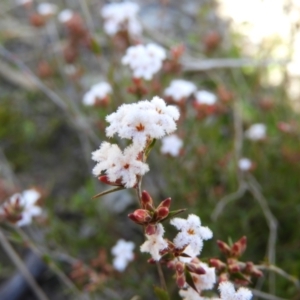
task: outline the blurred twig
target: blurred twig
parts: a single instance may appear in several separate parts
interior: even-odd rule
[[[203,71],[215,69],[230,68],[254,67],[259,67],[273,65],[285,65],[290,61],[284,60],[281,61],[277,60],[256,60],[245,58],[228,59],[226,58],[204,59],[200,60],[198,59],[186,58],[182,61],[183,71]]]
[[[75,295],[79,297],[79,299],[85,300],[89,300],[90,299],[88,295],[83,295],[77,288],[71,280],[60,270],[52,260],[47,260],[47,264],[52,271],[56,274],[63,284],[65,284],[74,294]],[[18,233],[21,237],[24,243],[30,247],[32,251],[42,258],[49,255],[45,253],[36,246],[25,233],[23,230],[18,227],[15,226],[14,228]]]
[[[263,292],[255,289],[251,289],[252,293],[256,296],[260,297],[261,299],[274,300],[286,300],[288,299],[278,297],[274,295],[266,293]]]
[[[39,300],[49,300],[45,293],[43,291],[36,282],[27,268],[14,249],[9,242],[6,237],[0,229],[0,242],[2,246],[6,253],[10,258],[24,277],[24,278],[28,284],[32,289],[32,290]]]

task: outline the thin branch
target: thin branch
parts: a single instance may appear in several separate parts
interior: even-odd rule
[[[202,60],[189,58],[185,58],[182,62],[183,71],[189,72],[196,71],[204,71],[217,69],[232,68],[240,68],[249,66],[252,67],[260,67],[274,65],[285,65],[290,62],[286,60],[281,61],[271,60],[255,60],[247,58],[231,59],[222,58],[210,59],[204,59]]]
[[[278,267],[273,265],[256,265],[256,269],[257,268],[261,270],[264,270],[271,271],[283,277],[289,281],[291,281],[296,287],[296,288],[300,290],[300,280],[297,278],[289,274],[285,271]]]
[[[277,232],[278,222],[277,220],[271,211],[268,205],[268,203],[266,199],[261,192],[258,185],[255,180],[254,177],[249,174],[248,179],[248,188],[261,207],[262,210],[268,224],[269,229],[270,233],[269,235],[268,242],[267,253],[268,259],[271,265],[275,265],[276,255],[276,248]],[[275,291],[275,276],[271,274],[269,278],[270,282],[270,289],[273,294]]]
[[[80,297],[78,298],[84,300],[88,300],[90,299],[87,295],[83,295],[74,284],[57,266],[53,261],[49,260],[48,262],[47,260],[47,264],[52,271],[56,274],[63,284],[65,284],[74,294],[75,295]],[[25,244],[29,246],[31,250],[35,253],[40,257],[46,256],[47,254],[40,250],[31,240],[26,234],[23,230],[18,227],[14,226],[13,228],[16,230],[21,237]]]
[[[224,209],[227,204],[240,198],[244,195],[247,189],[247,185],[244,183],[242,183],[239,187],[237,191],[228,195],[227,195],[220,200],[214,210],[211,215],[211,219],[214,221],[216,221]]]
[[[28,284],[32,289],[32,290],[39,300],[49,300],[49,299],[37,283],[31,274],[28,270],[26,266],[20,258],[19,256],[9,242],[6,237],[0,229],[0,242],[7,255],[8,255],[11,260],[16,266],[21,273]]]
[[[261,299],[272,300],[289,300],[284,298],[283,298],[275,296],[276,295],[269,294],[255,289],[251,289],[252,293],[256,296],[260,297]]]

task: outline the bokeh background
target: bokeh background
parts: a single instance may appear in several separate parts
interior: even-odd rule
[[[265,276],[251,285],[257,291],[256,299],[299,299],[300,251],[300,180],[299,176],[300,166],[300,66],[299,49],[300,2],[295,0],[269,1],[222,1],[137,1],[140,6],[139,18],[143,26],[142,42],[154,42],[169,50],[180,43],[185,47],[180,70],[172,72],[163,71],[148,85],[148,92],[140,99],[150,99],[155,95],[163,96],[163,91],[173,79],[180,78],[191,81],[200,89],[208,90],[217,95],[222,108],[218,113],[198,116],[190,98],[183,108],[185,117],[178,124],[178,134],[183,141],[183,148],[179,157],[166,156],[160,152],[161,141],[157,142],[149,158],[150,171],[143,180],[143,186],[157,202],[172,196],[174,209],[187,208],[187,212],[199,215],[203,224],[213,230],[215,238],[205,243],[201,258],[219,257],[216,240],[236,240],[245,234],[249,241],[244,258],[268,269],[268,265],[277,266],[281,270],[265,271]],[[2,203],[15,192],[34,187],[42,191],[44,215],[33,224],[25,228],[26,238],[12,227],[2,222],[1,229],[27,265],[30,253],[27,238],[37,248],[46,264],[55,264],[59,271],[47,268],[37,273],[38,280],[50,299],[140,299],[154,299],[152,286],[159,283],[155,266],[146,263],[148,256],[138,250],[144,239],[142,231],[126,216],[137,207],[134,191],[124,190],[93,201],[92,196],[106,188],[91,173],[94,163],[91,159],[91,152],[96,150],[105,136],[105,117],[123,103],[131,103],[139,100],[127,90],[131,83],[131,73],[120,63],[127,46],[105,35],[100,10],[106,2],[90,0],[51,1],[61,10],[69,8],[81,15],[84,25],[93,38],[92,48],[80,45],[75,60],[67,59],[64,51],[68,38],[68,32],[56,15],[43,23],[34,16],[39,1],[34,1],[29,9],[15,1],[2,0],[0,4],[0,199]],[[135,259],[123,273],[106,273],[98,265],[97,272],[105,277],[105,283],[97,285],[93,291],[86,292],[86,282],[73,281],[75,289],[70,289],[60,277],[64,273],[69,279],[76,268],[93,268],[91,264],[101,249],[107,253],[106,263],[111,264],[112,258],[110,250],[120,238],[135,241]],[[83,95],[95,82],[107,80],[114,87],[109,104],[104,107],[85,107],[82,102]],[[6,253],[0,249],[0,291],[18,272]],[[245,138],[245,131],[254,123],[266,124],[266,138],[257,142]],[[243,157],[251,159],[254,168],[245,173],[238,168],[238,160]],[[171,272],[165,270],[173,300],[180,299]],[[33,294],[24,287],[24,293],[16,299],[35,299]],[[39,265],[37,257],[33,265]]]

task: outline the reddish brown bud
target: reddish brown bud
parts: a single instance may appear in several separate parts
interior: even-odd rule
[[[176,276],[176,283],[179,288],[183,288],[184,287],[186,282],[184,274],[183,273],[181,274]]]
[[[218,259],[213,259],[215,258],[211,259],[210,258],[209,263],[211,267],[215,267],[218,271],[221,270],[225,269],[226,268],[226,264],[224,263],[220,260]]]
[[[206,36],[204,38],[204,42],[206,50],[207,51],[211,51],[218,47],[221,41],[221,36],[217,31],[213,31],[206,34]]]
[[[45,21],[46,21],[44,17],[37,13],[33,13],[30,17],[30,21],[31,25],[35,26],[36,27],[41,27],[45,25]]]
[[[206,273],[205,269],[201,267],[201,266],[197,264],[189,263],[190,264],[186,264],[187,269],[191,272],[200,275],[206,274]]]
[[[152,211],[153,207],[153,201],[150,195],[147,191],[144,190],[142,193],[141,201],[142,207],[145,209],[149,209],[149,207]]]
[[[182,262],[177,262],[175,266],[176,272],[179,273],[183,273],[184,271],[185,264]]]
[[[160,220],[161,220],[167,217],[169,213],[169,209],[166,207],[161,207],[156,210],[157,219]]]
[[[145,234],[150,235],[152,235],[156,233],[156,225],[150,224],[148,224],[145,229]]]
[[[172,269],[174,270],[175,268],[175,264],[174,260],[172,260],[167,263],[167,268]]]
[[[231,254],[231,248],[224,242],[220,240],[217,240],[217,244],[221,252],[225,254],[227,256]]]
[[[247,244],[247,240],[246,236],[241,237],[238,241],[234,243],[231,250],[231,254],[236,257],[240,257],[244,252],[246,248]]]
[[[241,267],[237,264],[239,263],[233,263],[228,265],[228,269],[230,273],[236,273],[240,271],[241,269]]]
[[[262,271],[261,271],[255,267],[253,263],[251,262],[246,262],[246,265],[244,270],[243,271],[247,274],[257,277],[262,277],[263,275]]]
[[[170,197],[162,201],[158,207],[161,208],[159,207],[163,207],[170,208],[171,202],[171,198]]]
[[[106,184],[116,186],[123,186],[123,185],[120,180],[118,180],[115,182],[113,182],[109,181],[108,177],[105,175],[101,175],[103,176],[99,176],[98,179],[98,180]]]
[[[134,216],[132,220],[135,219],[137,223],[142,224],[148,223],[152,218],[148,211],[143,209],[136,209],[133,214],[129,214]]]

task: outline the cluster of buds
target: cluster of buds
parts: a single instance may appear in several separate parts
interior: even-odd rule
[[[113,273],[113,269],[111,265],[107,263],[107,255],[105,249],[100,249],[99,253],[97,257],[91,261],[90,265],[86,265],[79,261],[73,264],[71,274],[70,272],[70,277],[76,284],[79,288],[88,291],[94,291],[101,287],[105,283],[109,277]]]
[[[141,208],[136,210],[132,213],[127,216],[137,224],[146,226],[145,229],[145,233],[149,235],[153,234],[156,229],[156,224],[162,221],[168,217],[170,212],[169,210],[171,202],[171,197],[164,200],[155,208],[152,197],[150,195],[147,191],[143,191],[141,198]]]
[[[226,243],[222,241],[218,240],[217,243],[220,250],[225,256],[226,258],[225,262],[214,258],[209,261],[211,266],[216,268],[217,274],[218,272],[220,282],[230,280],[242,285],[248,285],[251,281],[251,277],[260,277],[264,274],[260,270],[256,268],[252,262],[242,262],[239,260],[242,255],[246,249],[247,245],[247,238],[244,236],[230,246]]]
[[[180,61],[183,54],[185,50],[185,48],[183,44],[173,46],[170,50],[170,59],[167,59],[164,64],[163,68],[165,72],[173,74],[175,73],[176,74],[180,73],[182,69],[182,65]]]
[[[79,55],[80,46],[84,45],[83,46],[87,48],[96,53],[98,52],[97,47],[95,40],[91,36],[85,25],[83,20],[81,16],[77,13],[70,11],[66,11],[61,13],[61,21],[66,29],[68,34],[67,38],[67,42],[65,47],[63,51],[63,55],[66,62],[71,64],[75,62]]]
[[[127,91],[131,94],[136,95],[138,99],[139,99],[148,93],[148,90],[143,81],[142,78],[134,78],[133,76],[132,80],[132,84],[128,87]]]

